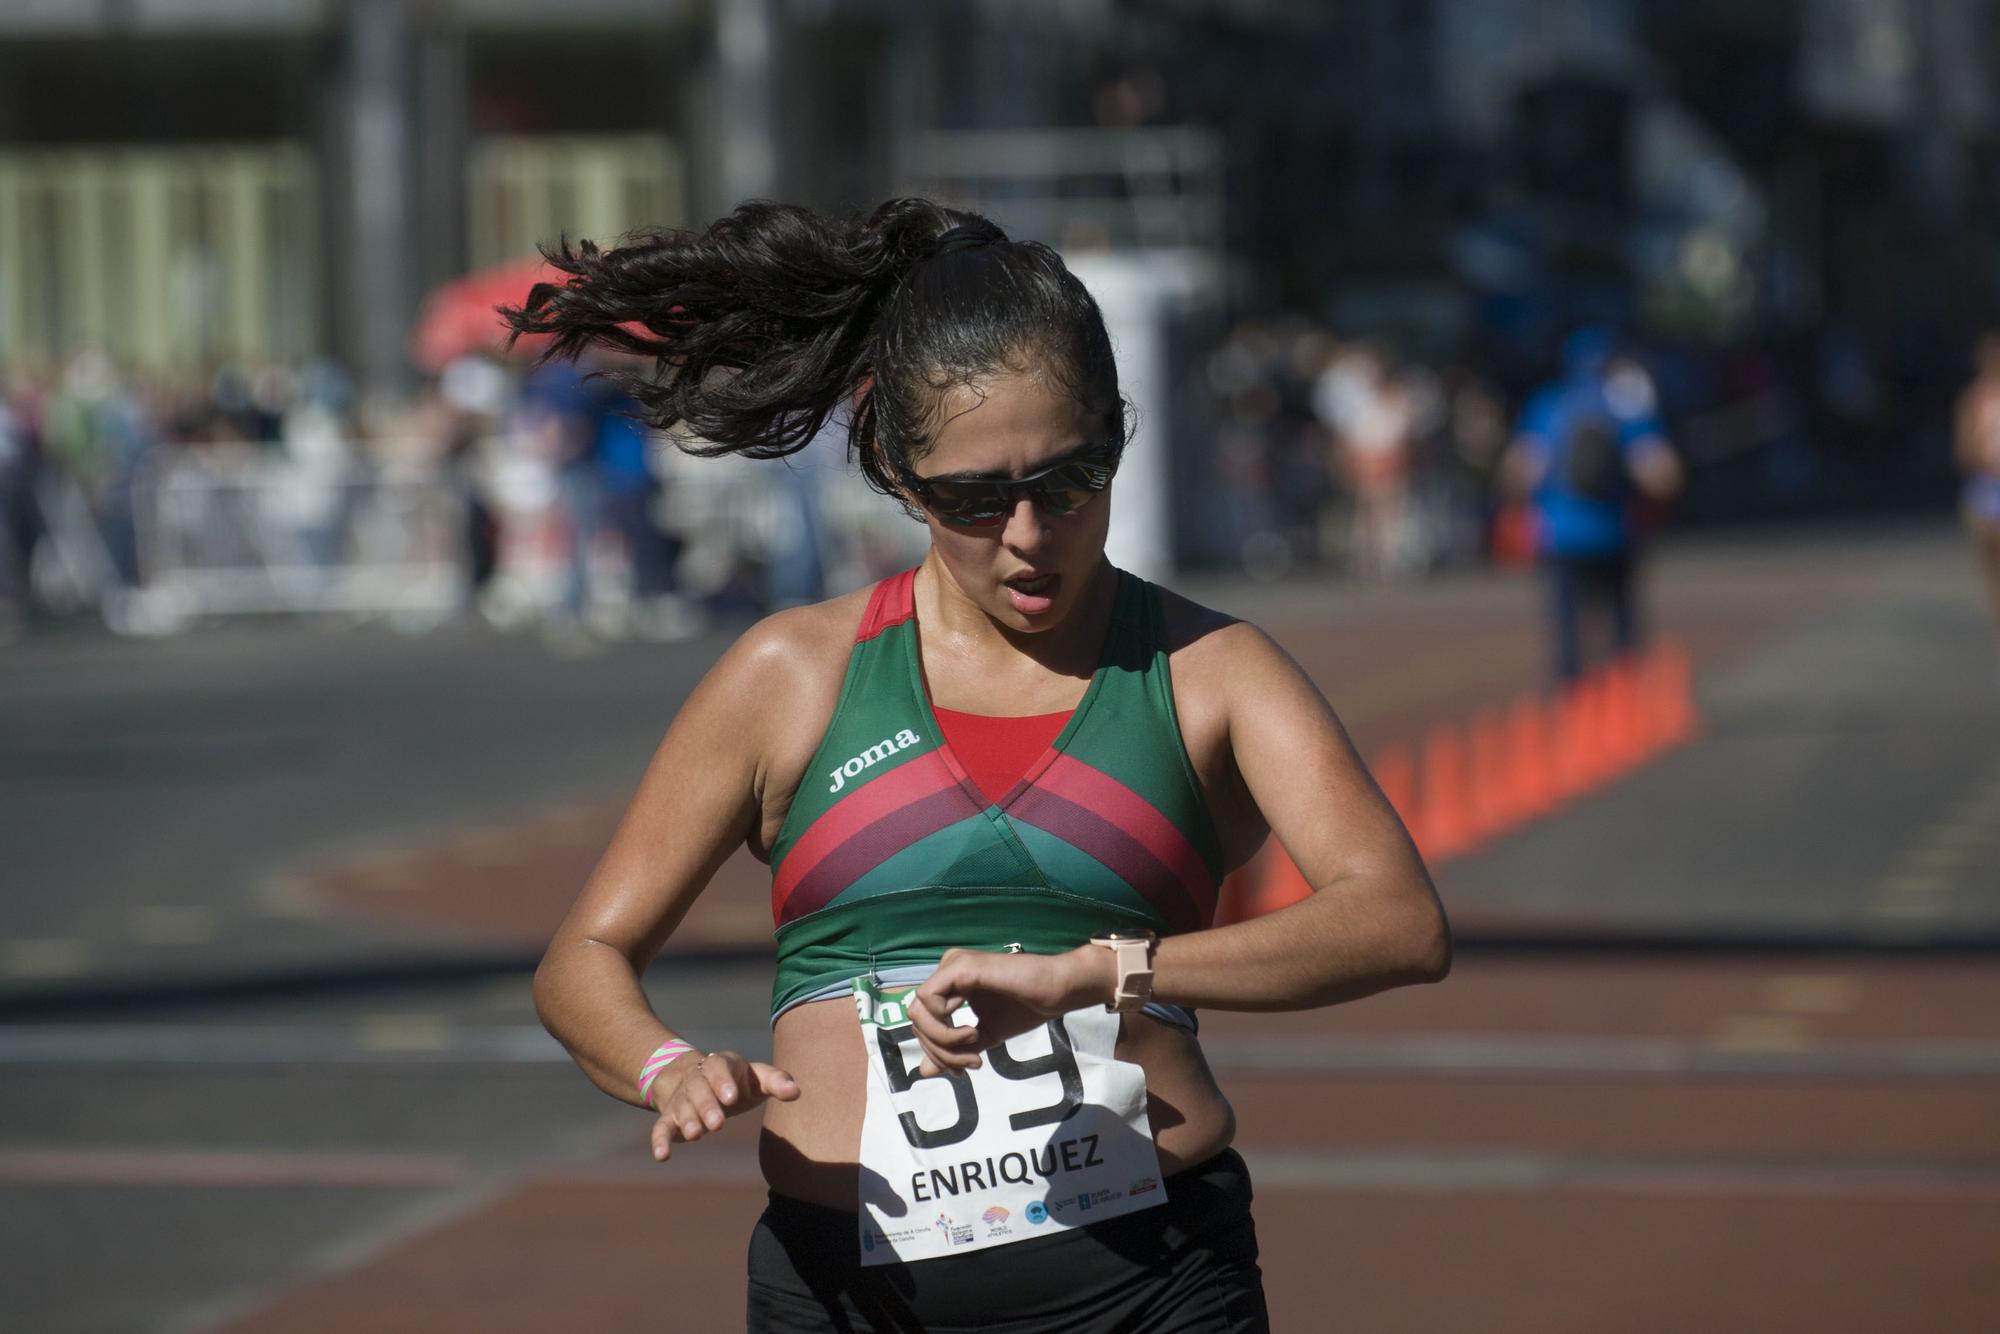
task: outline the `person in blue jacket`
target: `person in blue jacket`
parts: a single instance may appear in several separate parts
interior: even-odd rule
[[[1617,356],[1612,338],[1603,330],[1585,327],[1564,341],[1562,375],[1534,392],[1525,405],[1504,471],[1509,486],[1528,496],[1536,516],[1541,560],[1550,573],[1555,667],[1558,680],[1566,684],[1579,679],[1585,667],[1584,620],[1608,620],[1613,652],[1633,652],[1640,639],[1634,580],[1642,537],[1639,510],[1642,500],[1666,501],[1679,492],[1685,475],[1661,425],[1651,380],[1637,363]]]

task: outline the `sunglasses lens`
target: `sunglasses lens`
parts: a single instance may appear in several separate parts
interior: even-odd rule
[[[1045,512],[1054,515],[1066,515],[1081,507],[1102,490],[1108,482],[1108,473],[1102,469],[1079,463],[1064,466],[1035,481],[1033,492],[1036,504]]]
[[[923,486],[923,502],[942,519],[963,526],[983,527],[1003,523],[1014,510],[1020,496],[1025,493],[1044,514],[1061,517],[1079,509],[1109,484],[1111,468],[1101,463],[1079,461],[1065,464],[1038,475],[1016,481],[926,480]]]
[[[1012,489],[993,484],[961,482],[935,482],[930,485],[928,503],[939,516],[955,523],[968,526],[986,526],[1004,521],[1012,507]]]

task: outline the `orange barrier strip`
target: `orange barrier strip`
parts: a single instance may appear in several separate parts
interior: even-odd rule
[[[1552,700],[1523,694],[1506,714],[1480,713],[1466,729],[1443,723],[1427,732],[1420,759],[1408,744],[1386,745],[1375,757],[1370,772],[1432,865],[1475,850],[1485,839],[1523,826],[1633,770],[1665,750],[1693,739],[1701,731],[1688,650],[1676,641],[1663,641],[1645,654],[1600,668]],[[1220,926],[1273,911],[1304,899],[1313,890],[1275,837],[1245,866],[1225,879],[1216,920]]]

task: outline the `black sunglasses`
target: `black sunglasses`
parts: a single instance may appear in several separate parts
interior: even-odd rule
[[[1108,487],[1123,450],[1108,443],[1020,479],[981,477],[923,478],[906,467],[901,470],[903,482],[917,500],[943,520],[960,526],[981,527],[1004,523],[1024,494],[1046,515],[1063,516],[1076,511]]]

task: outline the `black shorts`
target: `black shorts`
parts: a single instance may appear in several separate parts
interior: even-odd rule
[[[1166,1204],[1084,1227],[960,1255],[866,1268],[859,1265],[857,1216],[773,1194],[752,1236],[749,1252],[748,1328],[754,1334],[926,1331],[930,1334],[1058,1334],[1062,1331],[1176,1334],[1254,1334],[1269,1328],[1250,1207],[1252,1186],[1242,1157],[1229,1150],[1168,1179]]]

